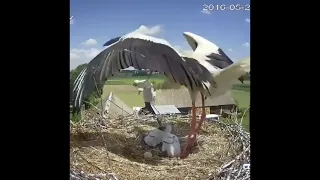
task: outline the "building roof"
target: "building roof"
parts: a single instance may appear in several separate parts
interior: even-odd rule
[[[191,107],[191,100],[190,95],[187,89],[183,87],[179,89],[175,89],[157,90],[156,93],[155,104],[158,105],[174,105],[178,108],[185,107]],[[236,104],[234,100],[230,91],[227,91],[225,94],[214,98],[207,98],[205,102],[206,107],[207,106],[213,106],[228,105],[232,104],[232,105]],[[201,107],[201,97],[199,92],[196,103],[196,107]]]

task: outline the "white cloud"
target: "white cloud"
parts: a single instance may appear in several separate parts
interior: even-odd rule
[[[246,18],[245,21],[248,23],[250,23],[250,18]]]
[[[242,45],[245,47],[250,47],[250,43],[248,42],[247,42]]]
[[[156,25],[149,28],[149,27],[142,25],[136,30],[134,31],[147,35],[153,35],[153,36],[158,34],[162,32],[163,30],[163,26],[161,25]]]
[[[185,56],[191,56],[192,55],[194,51],[190,49],[189,50],[185,49],[184,50],[181,46],[177,45],[172,47],[174,48],[174,49],[181,54]]]
[[[203,9],[201,12],[205,14],[210,15],[212,12],[208,10]]]
[[[81,57],[76,53],[70,52],[70,60],[75,59],[77,59]]]
[[[78,65],[82,64],[87,63],[94,58],[97,54],[101,52],[102,49],[93,48],[87,49],[82,49],[72,48],[74,49],[70,49],[70,68],[73,69],[77,67]]]
[[[70,49],[70,70],[73,69],[74,69],[78,66],[82,64],[90,62],[94,57],[100,53],[103,49],[92,48],[88,49],[82,49],[72,48],[74,49]],[[128,68],[124,69],[126,70],[134,70],[133,66]]]
[[[230,51],[230,52],[234,50],[230,48],[227,50]]]
[[[94,39],[89,39],[81,43],[82,44],[88,46],[96,45],[97,43],[98,42]]]

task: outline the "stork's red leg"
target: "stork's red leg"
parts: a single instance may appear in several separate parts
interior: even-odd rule
[[[203,94],[201,92],[202,106],[202,113],[200,121],[198,124],[196,132],[199,133],[199,131],[201,128],[202,124],[204,121],[206,117],[205,106],[204,100],[205,101]]]
[[[180,157],[181,159],[185,158],[189,155],[189,151],[193,146],[196,139],[196,133],[197,135],[196,128],[197,128],[196,125],[197,125],[196,120],[196,115],[195,102],[192,102],[192,111],[191,128],[189,134],[188,134],[186,142],[184,146]]]

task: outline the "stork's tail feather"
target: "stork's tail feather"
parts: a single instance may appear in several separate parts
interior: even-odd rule
[[[234,64],[238,70],[240,74],[241,72],[242,76],[244,74],[250,72],[250,57],[248,57],[235,63]]]
[[[215,93],[219,94],[224,92],[232,88],[233,84],[237,82],[239,77],[243,76],[244,75],[249,72],[250,72],[250,57],[248,57],[235,63],[222,70],[218,73],[213,75],[217,83],[218,89]]]

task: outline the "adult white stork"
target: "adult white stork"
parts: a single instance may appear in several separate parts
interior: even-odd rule
[[[98,89],[98,95],[101,95],[101,90],[106,79],[122,69],[132,66],[137,69],[148,69],[152,71],[157,71],[166,75],[170,82],[177,84],[186,86],[189,90],[192,101],[192,111],[191,129],[183,152],[180,157],[185,158],[188,154],[187,147],[192,146],[196,136],[197,129],[195,111],[195,103],[198,92],[201,92],[203,105],[204,107],[204,97],[214,96],[223,93],[231,87],[233,82],[246,72],[250,67],[250,60],[248,59],[234,64],[223,70],[219,70],[206,61],[206,57],[200,56],[200,53],[196,53],[191,57],[183,57],[176,51],[175,51],[167,41],[141,34],[136,32],[132,32],[124,36],[112,39],[105,44],[109,46],[96,56],[80,74],[75,81],[72,96],[73,113],[78,112],[82,104],[83,98],[89,95],[94,89]],[[199,43],[194,47],[204,47],[205,45]],[[213,49],[211,53],[215,54],[218,49]],[[201,122],[198,126],[200,129]]]
[[[187,157],[189,152],[188,149],[192,147],[196,139],[196,135],[206,117],[205,108],[205,98],[211,98],[219,96],[223,94],[228,90],[231,89],[233,84],[239,79],[243,84],[244,79],[243,75],[250,71],[250,58],[246,58],[234,64],[228,56],[224,53],[222,49],[215,44],[200,36],[190,32],[184,32],[183,34],[189,44],[194,52],[188,55],[182,56],[186,61],[189,67],[194,67],[193,71],[197,73],[201,73],[205,69],[211,73],[214,78],[215,86],[211,85],[209,91],[200,91],[202,102],[202,114],[201,119],[197,127],[195,119],[191,121],[191,131],[188,135],[186,144],[180,157]],[[196,117],[195,108],[195,102],[198,92],[189,90],[192,100],[192,115],[193,119]],[[197,66],[198,62],[203,66]]]

